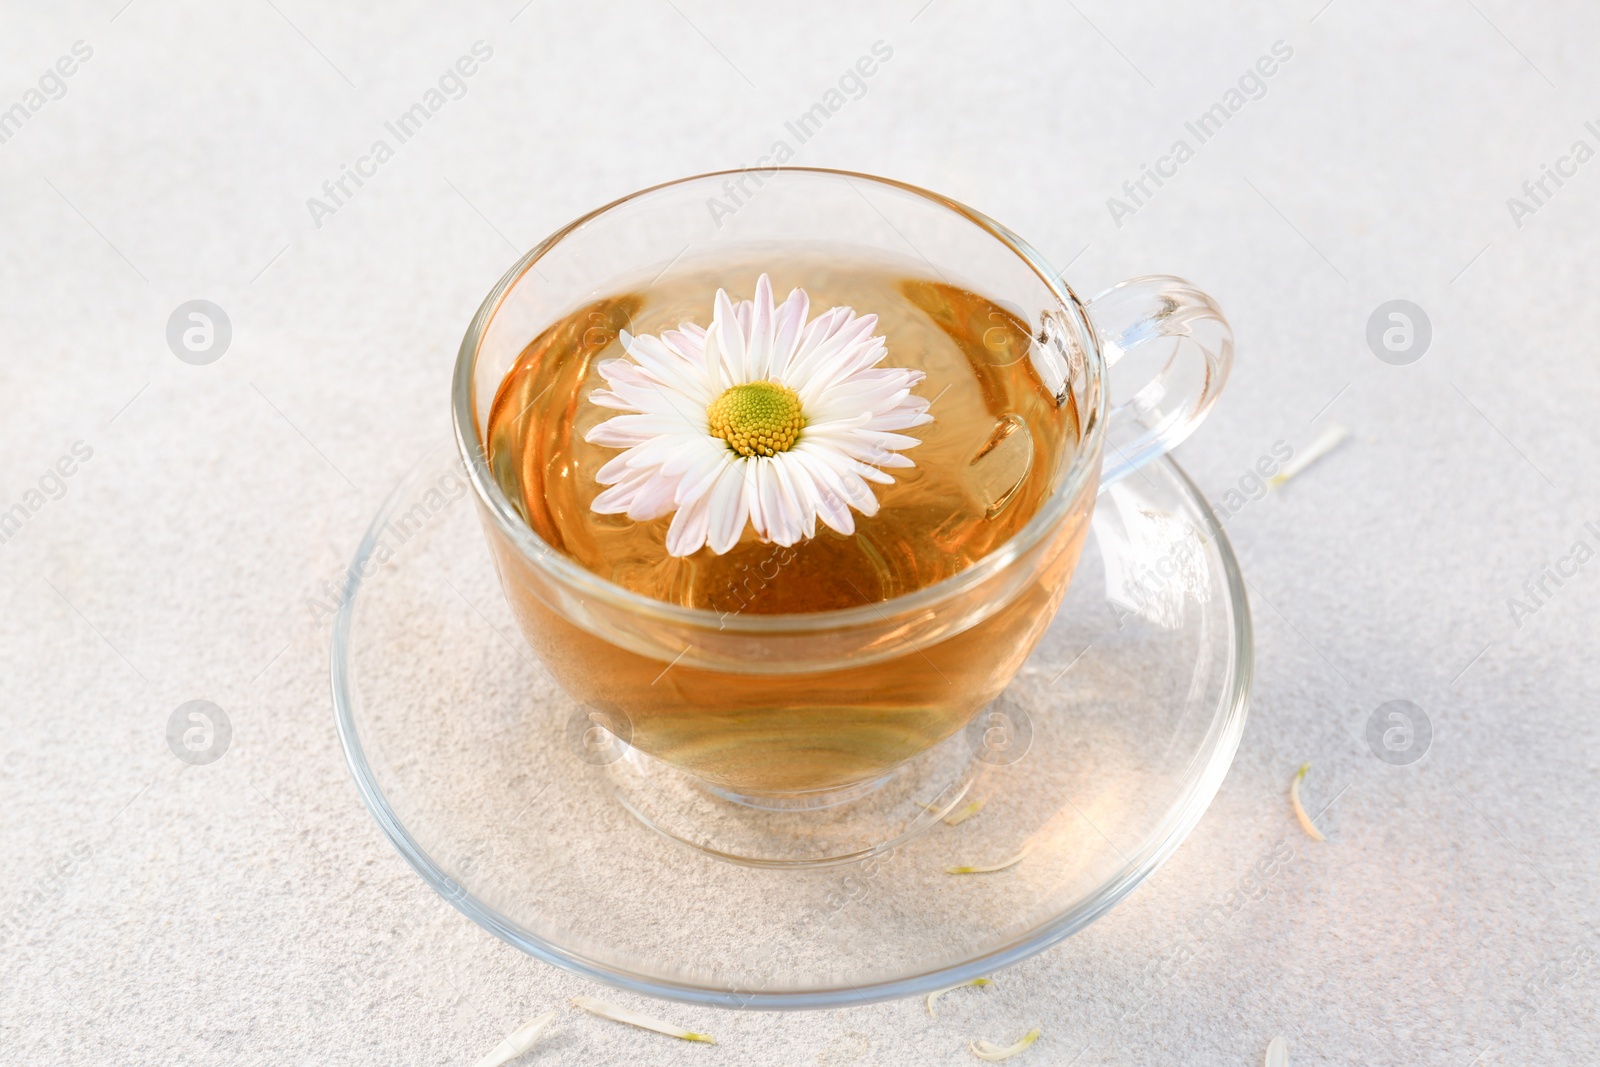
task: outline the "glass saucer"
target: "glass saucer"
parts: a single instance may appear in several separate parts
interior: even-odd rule
[[[1003,696],[921,763],[923,769],[828,808],[774,810],[687,786],[605,729],[608,723],[565,698],[525,644],[506,606],[452,445],[442,445],[410,471],[375,517],[350,566],[332,643],[332,684],[339,735],[361,796],[381,827],[409,863],[454,906],[487,930],[536,957],[605,983],[662,997],[731,1007],[822,1008],[914,995],[990,973],[1075,933],[1127,895],[1174,851],[1203,814],[1229,768],[1245,723],[1252,668],[1250,617],[1235,557],[1204,501],[1175,462],[1161,459],[1102,493],[1082,560],[1048,633]],[[717,844],[770,838],[785,826],[844,843],[774,865]],[[883,821],[863,831],[860,810]]]

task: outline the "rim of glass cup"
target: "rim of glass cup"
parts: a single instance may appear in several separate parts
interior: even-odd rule
[[[515,509],[492,474],[478,429],[474,383],[477,357],[485,332],[510,290],[544,256],[569,235],[611,210],[665,189],[741,174],[740,170],[713,171],[660,183],[618,198],[575,219],[545,238],[511,267],[483,300],[469,325],[458,352],[452,387],[452,418],[457,446],[474,491],[502,533],[526,556],[567,585],[633,613],[671,624],[753,634],[812,632],[862,625],[881,625],[889,618],[951,600],[994,577],[1054,530],[1092,476],[1098,479],[1107,408],[1104,365],[1099,339],[1085,305],[1030,244],[998,222],[968,206],[910,183],[842,169],[806,167],[775,167],[763,173],[824,175],[883,186],[909,193],[966,219],[1016,255],[1039,279],[1064,311],[1083,325],[1086,410],[1079,413],[1081,430],[1077,450],[1034,516],[1010,538],[960,573],[910,593],[857,607],[805,613],[732,614],[671,604],[632,591],[587,569],[544,541]]]

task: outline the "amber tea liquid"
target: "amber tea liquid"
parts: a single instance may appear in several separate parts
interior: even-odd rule
[[[1006,541],[1031,519],[1077,446],[1080,429],[1075,409],[1050,395],[1029,363],[1031,328],[993,301],[928,276],[926,266],[798,250],[698,268],[585,305],[535,338],[511,367],[491,407],[486,435],[490,465],[502,489],[542,540],[606,580],[653,599],[730,616],[811,613],[882,603],[956,575]],[[749,299],[763,270],[779,302],[796,285],[807,290],[812,318],[837,304],[875,315],[889,352],[881,365],[922,369],[927,377],[913,392],[930,400],[933,422],[904,432],[921,442],[903,453],[917,466],[892,470],[895,485],[873,485],[881,507],[872,518],[855,513],[856,534],[844,537],[819,524],[817,536],[786,548],[764,543],[747,527],[738,545],[720,557],[706,547],[683,559],[667,555],[664,543],[671,516],[647,522],[592,512],[597,470],[619,452],[583,441],[587,430],[617,413],[589,402],[601,360],[626,357],[618,333],[657,334],[687,321],[708,327],[717,287],[736,301]],[[624,721],[634,745],[699,777],[740,792],[783,793],[832,789],[868,780],[954,733],[1003,688],[1048,621],[1082,545],[1082,522],[1069,520],[1036,581],[1010,604],[960,635],[877,662],[804,673],[770,674],[702,669],[625,651],[570,622],[530,585],[523,596],[502,551],[502,570],[518,619],[544,661],[576,698]]]

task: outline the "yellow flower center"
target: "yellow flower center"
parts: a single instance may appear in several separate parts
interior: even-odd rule
[[[786,386],[775,382],[759,381],[731,387],[714,400],[708,409],[710,431],[744,457],[770,456],[792,449],[805,422],[798,395]]]

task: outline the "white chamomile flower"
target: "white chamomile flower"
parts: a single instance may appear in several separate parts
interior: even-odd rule
[[[597,480],[608,487],[592,501],[593,511],[646,521],[675,513],[665,540],[669,555],[688,556],[706,545],[721,555],[738,543],[747,521],[761,539],[784,546],[815,536],[817,519],[844,536],[855,532],[852,508],[870,517],[879,507],[870,483],[893,484],[894,478],[881,468],[912,467],[911,460],[897,453],[920,442],[899,432],[932,421],[926,400],[910,393],[925,376],[920,370],[878,367],[887,354],[884,338],[873,334],[878,318],[838,306],[807,322],[809,299],[796,287],[781,306],[775,305],[769,279],[762,274],[753,300],[736,304],[719,288],[709,330],[688,322],[657,336],[621,336],[630,359],[607,359],[597,368],[609,387],[591,393],[593,403],[624,411],[588,431],[587,442],[626,450],[599,469]]]

